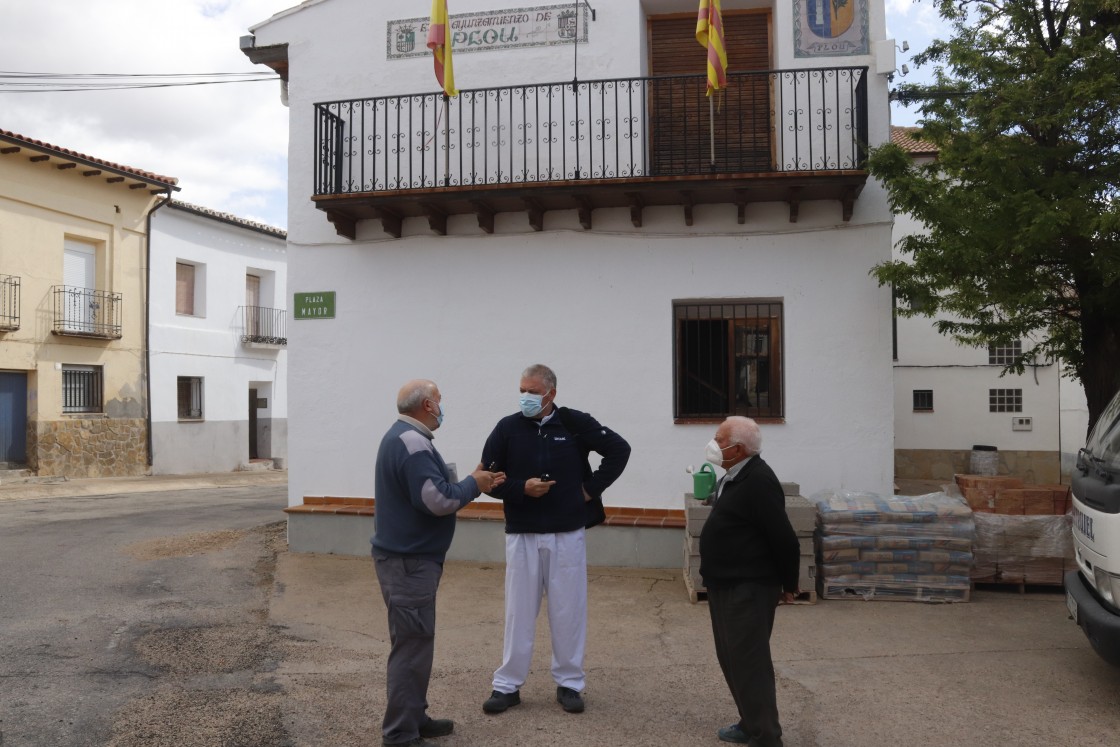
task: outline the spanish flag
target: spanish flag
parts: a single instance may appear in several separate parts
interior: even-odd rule
[[[452,44],[446,0],[433,0],[427,40],[427,47],[433,51],[435,76],[442,89],[447,96],[456,96],[458,92],[455,87],[452,60]]]
[[[717,91],[726,87],[727,58],[724,43],[724,31],[721,12],[720,0],[701,0],[695,35],[697,40],[707,51],[707,95],[711,96],[713,91]]]

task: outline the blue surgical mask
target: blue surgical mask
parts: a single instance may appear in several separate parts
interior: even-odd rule
[[[442,402],[436,402],[433,400],[428,400],[436,403],[439,408],[439,412],[436,416],[438,425],[442,425],[444,418],[445,410]]]
[[[520,410],[525,417],[533,418],[540,414],[543,409],[543,399],[544,395],[529,393],[521,393],[520,398]]]

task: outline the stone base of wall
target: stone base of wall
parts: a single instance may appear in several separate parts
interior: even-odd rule
[[[956,474],[966,474],[970,472],[971,450],[899,449],[895,449],[895,479],[940,480],[951,481]],[[1035,484],[1051,484],[1061,482],[1061,460],[1058,451],[1007,451],[999,450],[998,475],[1011,475],[1022,478],[1025,482]]]
[[[39,476],[90,477],[115,477],[144,475],[148,473],[146,454],[146,421],[141,418],[126,419],[96,417],[34,422],[29,425],[29,463]]]

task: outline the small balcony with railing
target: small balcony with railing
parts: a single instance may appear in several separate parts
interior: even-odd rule
[[[835,200],[846,222],[867,179],[868,111],[866,66],[729,73],[727,88],[708,99],[703,76],[689,75],[609,79],[464,90],[454,98],[432,93],[326,102],[315,105],[315,175],[313,200],[343,236],[354,238],[358,221],[377,219],[386,233],[399,238],[405,217],[426,217],[433,232],[446,234],[448,215],[474,214],[481,229],[492,234],[496,212],[525,212],[533,230],[543,230],[543,215],[550,210],[576,210],[583,228],[590,229],[595,208],[628,208],[633,225],[640,226],[646,206],[680,205],[685,223],[692,226],[694,205],[712,203],[736,204],[739,223],[745,223],[748,203],[786,202],[791,222],[797,220],[800,203],[811,200]]]
[[[243,345],[250,347],[279,349],[287,345],[285,328],[286,318],[286,310],[256,306],[241,306],[240,310],[242,319],[242,330],[241,341]]]
[[[0,274],[0,333],[19,330],[20,326],[20,300],[21,280],[19,276]]]
[[[75,286],[59,285],[51,287],[52,305],[52,333],[57,335],[107,339],[120,339],[122,335],[122,294]]]

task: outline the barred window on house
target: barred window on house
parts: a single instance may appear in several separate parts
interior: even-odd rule
[[[1022,353],[1022,345],[1021,341],[1017,340],[1005,345],[990,345],[988,349],[989,364],[996,365],[1007,365],[1017,360]]]
[[[994,413],[1011,412],[1022,412],[1022,389],[989,389],[989,411]]]
[[[201,420],[203,416],[203,379],[199,377],[177,377],[178,418],[182,420]]]
[[[783,304],[781,300],[757,299],[718,300],[678,300],[673,302],[674,364],[674,417],[679,420],[718,420],[730,415],[742,415],[754,418],[780,418],[784,416],[783,383]]]
[[[103,378],[101,366],[62,365],[62,387],[63,413],[101,413],[103,408]]]
[[[916,412],[929,412],[933,411],[933,390],[913,390],[913,410]]]

